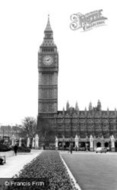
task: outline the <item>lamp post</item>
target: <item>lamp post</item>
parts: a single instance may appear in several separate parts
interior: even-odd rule
[[[62,138],[63,143],[62,141],[62,147],[64,151],[65,145],[65,138],[63,134],[63,140]]]
[[[4,126],[3,128],[3,140],[4,138]]]
[[[71,126],[71,130],[70,132],[71,134],[71,139],[72,137],[72,113],[70,113],[71,118],[70,116],[71,122],[70,121]]]
[[[72,146],[73,144],[73,139],[71,135],[70,142]]]

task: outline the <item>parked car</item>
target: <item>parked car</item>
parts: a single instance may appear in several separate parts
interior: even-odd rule
[[[95,150],[96,153],[106,153],[107,151],[107,149],[103,147],[97,147]]]

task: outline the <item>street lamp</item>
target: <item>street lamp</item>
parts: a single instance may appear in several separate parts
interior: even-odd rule
[[[4,126],[3,128],[3,140],[4,138]]]
[[[69,115],[71,115],[70,120],[71,118],[71,132],[70,130],[71,134],[71,138],[72,136],[72,113]]]
[[[63,134],[62,142],[63,140],[62,146],[64,151],[65,145],[65,138]]]
[[[73,139],[71,135],[70,142],[72,145],[73,143]]]

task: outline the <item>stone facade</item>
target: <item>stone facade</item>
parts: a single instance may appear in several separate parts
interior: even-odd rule
[[[48,114],[55,113],[56,113],[58,109],[58,54],[56,45],[54,43],[53,36],[53,32],[51,28],[49,19],[45,30],[44,33],[45,34],[43,42],[41,46],[40,47],[38,55],[38,61],[39,79],[39,108],[38,112],[39,114],[43,114],[50,113]]]
[[[114,137],[114,141],[115,145],[114,146],[114,150],[116,149],[117,151],[117,114],[116,110],[114,111],[101,111],[103,110],[98,111],[94,109],[90,110],[92,111],[87,110],[83,111],[76,111],[75,109],[71,108],[70,109],[66,111],[60,112],[56,115],[56,134],[60,142],[62,143],[63,141],[68,142],[73,141],[75,146],[75,139],[76,135],[79,137],[80,147],[86,149],[87,142],[89,147],[91,143],[90,141],[91,135],[93,139],[93,151],[96,147],[100,146],[103,147],[107,147],[112,150],[112,136]]]
[[[84,149],[93,150],[97,147],[101,146],[102,147],[106,147],[111,150],[115,151],[117,148],[117,111],[111,111],[107,110],[105,111],[101,110],[101,104],[99,100],[96,107],[94,107],[90,104],[88,110],[82,110],[84,111],[79,110],[77,103],[75,108],[71,108],[67,102],[66,110],[58,111],[58,55],[57,48],[54,42],[53,37],[53,32],[51,28],[49,18],[44,34],[44,39],[42,44],[40,47],[38,55],[39,84],[38,114],[38,130],[40,139],[40,143],[45,144],[46,142],[50,143],[55,142],[55,144],[62,148],[65,147],[69,147],[69,143],[72,142],[74,147],[75,147],[77,143],[78,147],[76,148]],[[55,141],[56,138],[56,143]]]
[[[12,139],[12,135],[13,136],[17,139],[21,138],[20,137],[21,131],[21,126],[19,125],[17,126],[1,126],[0,129],[0,140],[4,139],[8,140],[6,139]]]

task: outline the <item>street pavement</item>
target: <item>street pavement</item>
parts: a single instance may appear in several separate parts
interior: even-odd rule
[[[14,176],[16,174],[18,174],[21,169],[23,169],[24,166],[30,162],[40,154],[43,150],[31,150],[31,152],[29,153],[19,153],[15,156],[16,155],[7,158],[6,160],[6,164],[2,165],[0,165],[0,178],[10,178]]]

